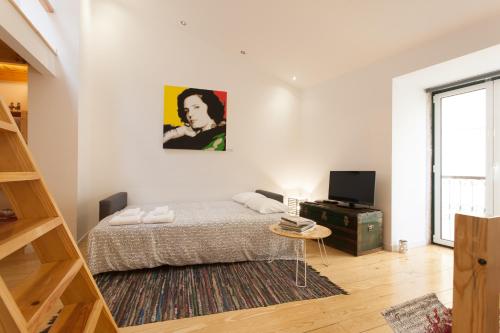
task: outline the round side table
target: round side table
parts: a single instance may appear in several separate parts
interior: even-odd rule
[[[319,249],[322,261],[325,266],[327,266],[327,261],[328,259],[323,239],[331,235],[332,233],[330,229],[321,225],[317,225],[313,228],[303,233],[299,233],[291,232],[281,229],[278,223],[269,226],[270,231],[280,236],[296,239],[300,242],[302,246],[302,250],[304,266],[304,284],[300,286],[298,282],[299,260],[299,247],[296,248],[296,287],[307,287],[307,265],[306,244],[305,240],[316,240],[318,244]]]

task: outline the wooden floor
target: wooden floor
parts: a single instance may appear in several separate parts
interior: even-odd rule
[[[383,309],[434,291],[445,305],[451,306],[452,296],[453,252],[445,247],[429,246],[411,250],[405,255],[388,252],[381,252],[359,257],[354,257],[328,247],[329,267],[322,266],[316,243],[308,243],[308,252],[310,264],[337,284],[347,290],[350,294],[314,300],[293,302],[274,306],[229,312],[213,315],[169,321],[138,326],[123,328],[121,332],[180,332],[253,332],[257,333],[277,332],[351,333],[364,332],[375,333],[392,332],[380,314]],[[0,266],[0,272],[8,284],[13,285],[28,270],[34,270],[37,264],[34,254],[17,253]],[[84,242],[81,251],[86,254]]]

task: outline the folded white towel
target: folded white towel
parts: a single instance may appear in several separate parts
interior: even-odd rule
[[[127,216],[115,215],[109,222],[110,225],[123,225],[140,224],[143,216],[145,212],[142,212],[136,215]]]
[[[154,210],[150,212],[151,214],[156,215],[164,215],[168,213],[169,211],[169,207],[167,206],[162,206],[154,208]]]
[[[122,211],[117,215],[122,216],[135,216],[140,214],[141,212],[141,208],[129,208]]]
[[[149,214],[145,216],[142,220],[142,222],[146,224],[159,223],[169,223],[174,222],[175,216],[174,212],[170,210],[168,213],[160,215]]]

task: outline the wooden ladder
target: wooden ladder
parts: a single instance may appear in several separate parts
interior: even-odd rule
[[[62,309],[49,332],[93,332],[106,333],[119,331],[106,305],[60,212],[48,191],[23,138],[5,104],[0,99],[0,188],[5,194],[17,216],[18,221],[0,223],[0,260],[29,244],[33,246],[41,264],[39,268],[24,280],[12,288],[8,287],[0,276],[0,332],[10,333],[39,332],[50,315],[55,315],[62,303]]]

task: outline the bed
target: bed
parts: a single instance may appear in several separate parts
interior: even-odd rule
[[[121,192],[101,201],[99,210],[100,222],[88,235],[88,263],[92,274],[113,271],[121,271],[169,265],[176,266],[210,263],[231,262],[276,259],[295,259],[295,243],[290,239],[278,236],[269,231],[268,226],[279,221],[283,213],[261,214],[233,201],[173,202],[166,203],[175,213],[175,222],[159,224],[144,224],[121,226],[113,226],[108,223],[113,215],[125,207],[131,208],[140,207],[147,212],[159,205],[127,206],[127,193]],[[268,197],[283,202],[283,196],[265,191],[256,191]]]

